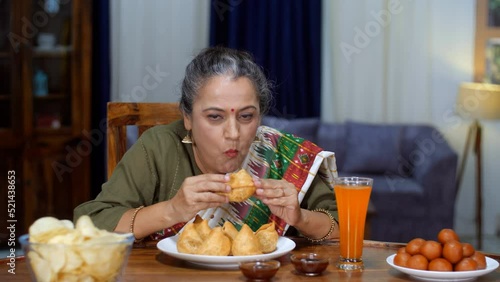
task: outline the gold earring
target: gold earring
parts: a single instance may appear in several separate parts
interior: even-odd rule
[[[253,142],[253,143],[257,143],[261,141],[260,140],[258,136],[255,136]]]
[[[188,131],[186,135],[182,140],[181,142],[185,144],[191,144],[193,143],[192,140],[190,133],[190,131]]]

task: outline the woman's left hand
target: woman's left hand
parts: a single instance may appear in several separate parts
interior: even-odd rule
[[[291,183],[285,180],[267,179],[253,179],[256,187],[256,197],[268,206],[273,214],[286,221],[289,225],[294,226],[301,220],[301,209],[298,200],[298,192],[295,186]]]

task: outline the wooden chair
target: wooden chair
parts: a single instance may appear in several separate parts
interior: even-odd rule
[[[107,107],[107,143],[108,149],[107,158],[107,177],[109,178],[113,172],[117,164],[121,160],[127,149],[127,126],[134,125],[138,127],[138,132],[139,136],[147,129],[156,125],[166,124],[182,118],[178,103],[138,103],[116,102],[108,102]]]

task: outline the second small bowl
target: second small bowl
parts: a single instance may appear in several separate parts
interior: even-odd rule
[[[318,276],[328,267],[329,263],[329,258],[325,256],[319,254],[313,253],[303,253],[299,254],[291,254],[290,258],[294,266],[296,271],[301,274],[308,276]]]
[[[239,265],[240,270],[241,270],[245,277],[257,281],[261,280],[262,281],[269,280],[275,276],[281,265],[279,261],[275,260],[258,260],[254,261],[241,262]]]

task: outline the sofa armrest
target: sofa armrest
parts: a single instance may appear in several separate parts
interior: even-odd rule
[[[410,144],[410,147],[406,148],[404,155],[411,168],[410,174],[415,181],[422,185],[424,189],[424,195],[428,204],[429,214],[436,216],[441,216],[444,218],[453,219],[456,194],[456,172],[458,159],[457,155],[439,131],[431,126],[411,126],[406,129],[406,136],[404,144]]]

